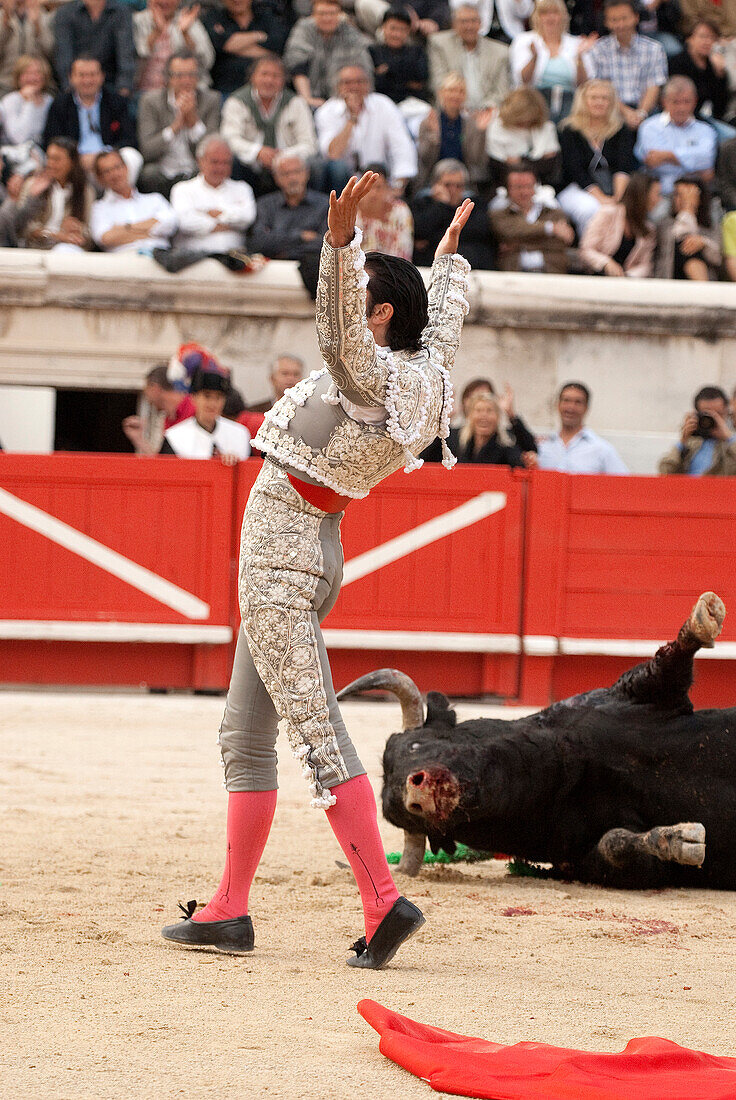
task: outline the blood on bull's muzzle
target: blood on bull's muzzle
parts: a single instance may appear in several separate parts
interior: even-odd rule
[[[406,778],[404,796],[404,806],[409,813],[439,823],[448,819],[460,800],[460,787],[457,779],[446,767],[434,765],[411,772]]]

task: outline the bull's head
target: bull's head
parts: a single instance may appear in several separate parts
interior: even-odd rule
[[[454,747],[452,738],[455,716],[444,696],[437,693],[428,694],[426,720],[421,696],[415,684],[406,674],[392,669],[383,669],[366,675],[351,683],[338,694],[338,700],[359,692],[377,689],[388,690],[397,696],[402,706],[403,732],[394,734],[388,740],[383,758],[384,782],[382,799],[384,816],[393,824],[404,830],[404,848],[398,870],[416,876],[422,865],[427,833],[432,837],[443,836],[449,819],[460,801],[461,788],[453,766]]]

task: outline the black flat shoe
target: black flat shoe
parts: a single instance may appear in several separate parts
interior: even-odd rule
[[[161,933],[164,938],[179,945],[193,947],[208,948],[231,954],[241,954],[251,952],[254,946],[254,933],[252,921],[249,915],[222,921],[196,922],[191,919],[196,909],[196,901],[189,901],[187,907],[178,905],[184,915],[180,923],[165,926]]]
[[[362,968],[379,969],[386,965],[395,955],[402,943],[422,927],[426,920],[419,908],[402,895],[396,901],[373,935],[368,945],[365,937],[361,937],[350,949],[356,951],[356,957],[347,959],[347,965]]]

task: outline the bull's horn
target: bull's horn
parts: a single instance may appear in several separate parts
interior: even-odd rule
[[[388,690],[397,696],[401,705],[403,726],[405,730],[412,729],[422,726],[424,721],[424,710],[420,692],[409,676],[399,670],[386,668],[364,675],[343,688],[337,695],[338,700],[361,691],[376,689]]]
[[[412,877],[417,875],[422,867],[425,849],[426,839],[424,835],[404,831],[404,845],[402,857],[398,865],[398,870]]]

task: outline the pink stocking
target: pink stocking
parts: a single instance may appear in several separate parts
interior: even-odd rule
[[[227,822],[227,851],[225,868],[219,888],[207,906],[191,918],[196,922],[227,920],[246,915],[248,911],[249,890],[268,837],[277,801],[277,790],[252,792],[229,792]]]
[[[332,788],[331,792],[338,801],[326,811],[328,820],[356,878],[364,910],[366,937],[369,942],[374,932],[399,896],[386,860],[378,828],[375,798],[368,776],[361,775]]]

